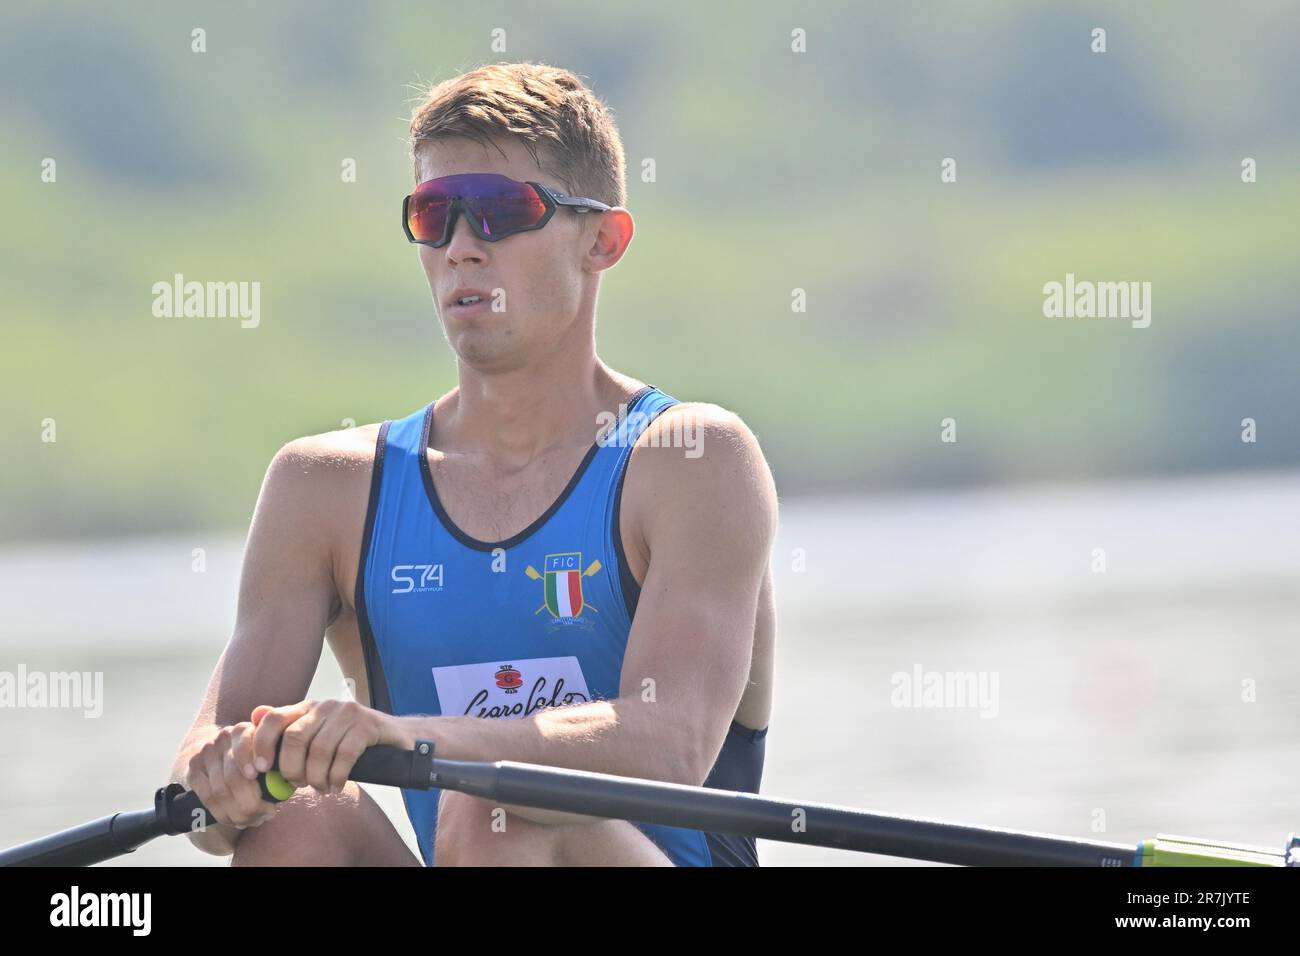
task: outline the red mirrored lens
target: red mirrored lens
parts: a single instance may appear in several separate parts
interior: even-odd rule
[[[471,217],[481,234],[490,238],[502,238],[514,232],[536,226],[546,214],[546,204],[531,186],[496,174],[465,174],[427,181],[417,187],[408,204],[407,225],[416,241],[437,242],[442,240],[453,201],[459,199],[466,214]]]
[[[421,242],[441,240],[444,232],[450,204],[448,198],[426,193],[422,194],[418,188],[408,201],[407,224],[414,239]]]

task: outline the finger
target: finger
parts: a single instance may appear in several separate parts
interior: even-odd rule
[[[329,793],[331,786],[332,768],[337,759],[336,752],[339,744],[349,732],[349,725],[347,721],[339,719],[332,713],[326,713],[323,708],[314,712],[311,718],[304,718],[300,723],[314,718],[315,731],[310,741],[305,768],[305,778],[308,784],[322,793]]]
[[[282,731],[279,753],[279,765],[282,775],[295,784],[302,785],[307,783],[306,765],[310,749],[314,739],[321,729],[329,709],[326,702],[301,715]],[[263,722],[274,719],[275,715],[269,715]]]
[[[234,726],[232,731],[231,750],[237,767],[246,780],[256,780],[257,773],[254,763],[254,756],[253,737],[256,726],[249,722],[245,722]]]
[[[265,772],[274,765],[277,745],[285,728],[292,724],[305,714],[310,712],[315,705],[313,701],[304,701],[297,704],[281,707],[269,708],[263,712],[257,724],[254,739],[254,765],[259,772]],[[262,711],[265,705],[259,705],[254,712]]]
[[[185,778],[182,782],[186,789],[194,791],[205,805],[211,807],[208,801],[212,799],[211,788],[208,780],[210,762],[215,759],[210,748],[206,746],[192,755],[186,769]]]
[[[224,761],[229,744],[229,736],[224,732],[208,746],[212,749],[204,767],[209,795],[204,800],[204,804],[218,823],[230,823],[234,800],[225,778]]]
[[[247,826],[265,811],[260,798],[260,790],[255,784],[244,777],[233,751],[227,750],[223,762],[223,773],[232,798],[229,811],[231,824],[242,828]]]
[[[332,792],[342,792],[352,769],[361,755],[372,743],[361,725],[353,724],[336,747],[334,760],[330,769],[329,784]]]

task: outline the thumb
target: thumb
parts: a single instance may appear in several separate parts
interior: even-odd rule
[[[267,713],[271,712],[274,708],[269,705],[258,705],[253,711],[250,718],[252,723],[256,726],[258,726]]]

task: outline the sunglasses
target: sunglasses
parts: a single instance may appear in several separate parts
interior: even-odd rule
[[[519,233],[544,228],[558,207],[568,207],[578,214],[606,211],[613,208],[595,199],[566,196],[536,182],[519,182],[500,174],[469,173],[431,179],[421,183],[404,199],[402,216],[403,228],[409,242],[441,248],[450,242],[457,215],[462,212],[473,231],[482,241],[495,242]]]

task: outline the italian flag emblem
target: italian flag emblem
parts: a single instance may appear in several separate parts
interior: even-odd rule
[[[547,608],[555,617],[568,618],[579,617],[583,606],[581,553],[548,555],[545,562],[545,603]]]
[[[584,608],[591,607],[583,602],[582,578],[596,574],[602,566],[597,559],[584,569],[580,551],[547,555],[544,562],[544,574],[539,574],[531,565],[525,569],[525,573],[535,580],[541,578],[544,582],[544,603],[538,612],[544,609],[557,619],[572,619],[580,616]]]

